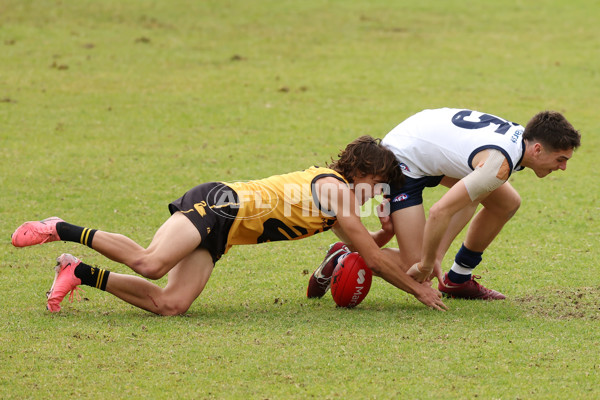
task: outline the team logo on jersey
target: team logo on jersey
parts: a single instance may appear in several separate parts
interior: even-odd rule
[[[393,198],[392,202],[401,202],[407,200],[409,197],[409,195],[405,193],[402,193]]]
[[[402,171],[405,171],[410,172],[410,170],[408,166],[404,163],[399,163],[399,165]]]

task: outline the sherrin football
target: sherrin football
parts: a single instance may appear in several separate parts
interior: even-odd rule
[[[331,290],[332,296],[336,304],[340,307],[353,308],[362,302],[368,293],[370,289],[372,281],[372,272],[367,266],[362,257],[357,252],[352,252],[342,257],[333,272],[331,286]]]

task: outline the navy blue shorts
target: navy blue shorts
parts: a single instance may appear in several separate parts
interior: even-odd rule
[[[390,194],[386,197],[390,199],[390,212],[392,213],[398,210],[422,204],[423,200],[422,193],[425,187],[434,187],[440,184],[441,180],[445,176],[430,176],[419,178],[411,178],[405,175],[405,181],[404,185],[397,187],[392,186],[390,189]]]

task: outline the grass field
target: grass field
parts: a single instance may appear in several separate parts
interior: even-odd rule
[[[599,397],[600,285],[598,277],[600,217],[598,178],[594,165],[600,144],[597,100],[600,96],[599,5],[586,0],[424,1],[356,0],[174,1],[6,0],[0,1],[0,238],[0,398],[116,398],[349,399],[594,399]],[[130,270],[75,244],[55,243],[23,249],[11,247],[9,236],[22,221],[57,215],[74,223],[125,234],[145,245],[169,214],[165,205],[199,182],[245,180],[324,164],[350,141],[363,133],[381,137],[403,119],[422,109],[446,106],[474,108],[525,124],[534,113],[546,109],[561,110],[582,134],[582,145],[566,169],[540,181],[529,169],[510,178],[524,200],[521,209],[486,253],[478,272],[486,285],[508,294],[506,302],[447,301],[448,313],[434,312],[381,280],[375,280],[367,299],[355,310],[336,309],[330,296],[313,302],[305,299],[306,280],[334,238],[330,232],[301,241],[235,248],[219,262],[207,287],[185,316],[165,318],[146,313],[92,288],[85,289],[84,301],[64,305],[60,315],[45,312],[45,293],[52,283],[54,258],[68,251],[92,264],[127,274]],[[428,206],[444,192],[434,188],[425,193]],[[376,229],[374,217],[364,223]]]

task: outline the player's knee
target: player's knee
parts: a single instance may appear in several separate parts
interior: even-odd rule
[[[519,208],[520,208],[521,202],[521,198],[519,194],[518,193],[514,193],[510,200],[505,203],[506,211],[508,218],[510,218],[515,215]]]
[[[144,254],[133,262],[131,267],[137,272],[144,277],[149,279],[156,280],[162,278],[169,270],[171,268],[158,258],[145,254]]]
[[[166,299],[160,303],[158,309],[157,314],[164,316],[174,316],[184,314],[189,308],[191,304],[185,302],[178,299]]]
[[[448,209],[436,202],[430,207],[429,214],[429,219],[433,221],[440,219],[449,218],[450,216]]]

